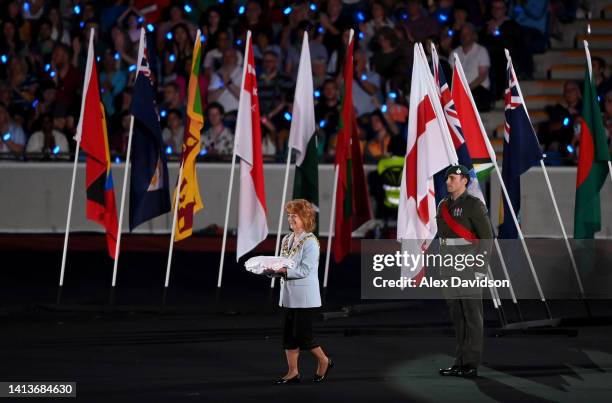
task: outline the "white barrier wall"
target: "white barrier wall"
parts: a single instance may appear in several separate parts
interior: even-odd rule
[[[62,233],[65,227],[72,168],[72,163],[63,162],[51,163],[1,162],[0,167],[0,233]],[[522,177],[521,220],[525,235],[536,237],[561,237],[561,231],[548,192],[541,169],[533,168]],[[199,163],[197,173],[202,197],[205,207],[195,216],[194,227],[196,231],[212,224],[223,225],[227,195],[227,189],[231,164],[221,163]],[[573,234],[573,217],[576,171],[573,167],[558,167],[547,169],[568,234]],[[277,229],[285,164],[266,164],[264,169],[268,212],[268,223],[271,234]],[[71,231],[102,231],[102,227],[85,219],[85,165],[80,162],[77,174]],[[327,235],[331,200],[333,165],[322,165],[319,169],[320,199],[320,232]],[[601,193],[602,227],[599,237],[612,238],[612,182],[608,178]],[[171,215],[167,214],[137,228],[136,233],[168,233],[171,225]],[[494,173],[491,178],[491,218],[495,226],[498,220],[500,186]],[[117,204],[119,206],[124,164],[114,164],[112,168]],[[238,176],[236,172],[229,228],[236,228]],[[171,184],[175,184],[178,171],[178,163],[169,163]],[[128,228],[129,189],[124,220],[124,229]],[[288,201],[292,192],[293,174],[290,174]],[[367,166],[366,172],[373,170],[375,166]]]

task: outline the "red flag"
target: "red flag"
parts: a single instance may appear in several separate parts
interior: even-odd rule
[[[118,223],[113,184],[104,109],[100,99],[99,85],[93,51],[93,43],[90,42],[86,69],[81,116],[77,129],[77,138],[81,137],[81,146],[86,154],[86,214],[87,218],[104,226],[106,230],[107,246],[109,255],[114,259],[118,227]]]
[[[344,69],[344,91],[341,121],[337,139],[335,164],[338,170],[338,179],[336,195],[335,233],[333,238],[334,260],[339,263],[350,251],[351,235],[353,231],[372,217],[359,142],[356,120],[352,99],[353,65],[353,55],[354,39],[351,31],[350,41],[348,45]]]
[[[491,162],[491,157],[484,139],[487,133],[482,133],[481,124],[480,126],[478,113],[471,98],[471,92],[466,81],[462,79],[462,75],[459,70],[459,63],[455,62],[453,70],[452,85],[452,97],[455,104],[461,126],[470,155],[474,163],[485,162]]]
[[[235,145],[237,154],[240,158],[240,183],[237,249],[237,260],[254,248],[268,236],[267,218],[267,211],[264,182],[262,148],[259,104],[257,92],[257,82],[251,37],[249,32],[247,39],[244,62],[243,81],[241,85],[241,89],[237,119]]]

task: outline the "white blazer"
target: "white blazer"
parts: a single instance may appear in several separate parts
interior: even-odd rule
[[[303,234],[297,241],[292,243],[294,236],[294,232],[283,238],[282,244],[281,255],[294,260],[295,264],[294,268],[288,269],[286,278],[281,279],[280,297],[279,306],[289,308],[304,308],[321,307],[321,301],[318,274],[320,251],[318,240],[310,233]],[[302,243],[301,247],[295,248],[300,242],[300,240],[309,237]],[[289,245],[293,246],[290,250]]]

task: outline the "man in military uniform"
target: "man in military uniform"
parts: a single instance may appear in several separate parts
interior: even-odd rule
[[[441,268],[440,274],[442,278],[458,277],[463,280],[485,279],[493,234],[486,207],[480,199],[467,193],[467,188],[470,178],[468,169],[461,165],[453,165],[446,172],[446,184],[449,195],[439,203],[436,216],[441,256],[450,254],[456,256],[460,254],[476,256],[480,253],[483,258],[484,264],[469,267],[459,266],[455,259],[455,266],[450,268]],[[440,369],[439,373],[443,376],[476,377],[481,357],[483,341],[483,311],[481,287],[462,287],[460,288],[445,288],[444,293],[450,311],[450,315],[454,325],[457,343],[455,364],[449,368]]]

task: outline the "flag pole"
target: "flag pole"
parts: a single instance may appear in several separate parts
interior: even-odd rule
[[[184,158],[179,167],[179,173],[177,185],[175,193],[176,193],[174,202],[174,206],[172,226],[170,243],[169,250],[164,289],[164,296],[167,289],[169,285],[169,281],[173,251],[176,229],[179,203],[180,199],[180,192],[181,184],[183,177]]]
[[[110,296],[109,300],[111,305],[114,303],[114,292],[116,284],[116,280],[119,256],[121,237],[122,239],[122,226],[125,203],[131,153],[131,149],[134,125],[134,115],[131,115],[126,154],[124,174],[122,188],[117,238],[113,271]],[[143,27],[141,29],[136,74],[134,80],[135,81],[139,73],[140,67],[144,53],[145,32]]]
[[[580,275],[577,266],[573,252],[571,248],[566,230],[562,220],[556,199],[543,158],[540,158],[540,164],[553,205],[562,233],[570,258],[571,263],[574,271],[582,298],[586,305],[586,309],[590,317],[590,310],[586,302],[584,289]],[[531,126],[533,126],[518,80],[516,78],[516,86],[518,94],[521,99],[522,103]],[[511,68],[511,71],[513,75],[515,74],[510,54],[508,50],[504,49],[507,60]],[[588,44],[585,43],[585,47],[588,57]],[[535,136],[535,131],[533,131],[533,132]]]
[[[234,143],[232,161],[230,173],[230,177],[228,187],[228,198],[225,215],[222,246],[218,275],[217,287],[221,289],[223,270],[225,253],[227,237],[227,229],[228,225],[231,202],[234,177],[236,154],[236,149],[235,138]]]
[[[523,233],[521,229],[513,206],[510,200],[508,192],[502,177],[500,169],[497,162],[495,153],[484,128],[482,122],[478,113],[476,113],[478,123],[485,141],[489,155],[493,163],[505,198],[510,210],[512,218],[517,229],[518,235],[527,258],[529,267],[539,294],[540,298],[544,305],[549,319],[552,319],[552,316],[549,305],[543,293],[531,256],[527,247]],[[459,59],[456,53],[454,53],[455,64],[458,68],[459,73],[463,83],[468,83],[464,73]],[[470,93],[470,101],[474,110],[477,111],[475,103]]]
[[[59,283],[56,303],[59,304],[61,300],[65,271],[68,244],[71,221],[72,208],[73,204],[75,185],[81,139],[82,123],[87,93],[85,89],[91,75],[91,68],[86,68],[84,83],[79,123],[77,128],[75,154],[74,158],[72,175],[69,202],[67,216],[61,266]],[[93,41],[95,34],[95,29],[91,28],[88,49],[88,57],[86,66],[89,67],[90,63],[93,63]]]
[[[337,190],[339,173],[339,166],[335,164],[333,185],[332,198],[330,212],[330,221],[328,238],[326,256],[325,266],[323,287],[326,288],[328,281],[328,274],[329,270],[331,249],[332,239],[334,235],[334,226],[335,222]]]
[[[232,196],[233,182],[236,160],[236,135],[234,135],[234,139],[232,161],[229,184],[228,187],[228,200],[226,208],[222,246],[218,275],[217,287],[221,289],[225,253],[227,238],[227,231],[231,201]],[[251,37],[251,31],[248,29],[245,45],[245,53],[243,61],[242,83],[244,83],[248,64],[249,41]],[[243,97],[243,88],[241,88],[240,97]],[[245,84],[241,84],[242,87]]]
[[[286,195],[288,184],[289,173],[291,156],[291,147],[288,145],[286,164],[285,169],[284,182],[279,215],[279,219],[277,233],[275,251],[275,256],[279,256],[280,242],[283,222],[283,218],[284,208],[286,201]],[[274,289],[276,277],[272,277],[270,287]]]

